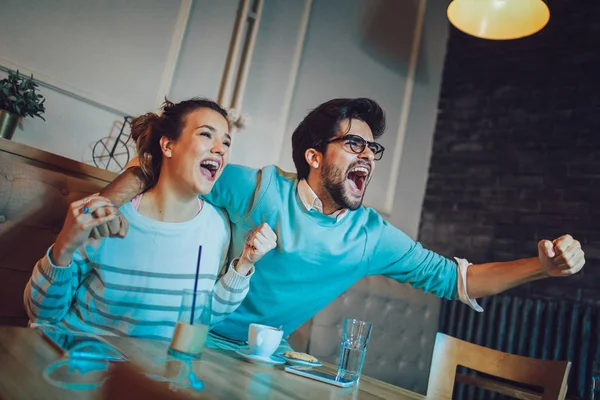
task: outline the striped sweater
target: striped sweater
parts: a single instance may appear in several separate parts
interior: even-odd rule
[[[237,308],[248,292],[250,278],[253,272],[247,276],[240,275],[231,267],[223,274],[230,237],[229,221],[223,212],[205,202],[202,210],[194,219],[181,223],[169,223],[156,221],[142,216],[130,202],[120,209],[131,225],[126,238],[107,238],[93,245],[89,244],[75,253],[71,266],[61,267],[52,264],[47,253],[36,265],[24,293],[25,307],[32,322],[56,324],[69,329],[99,334],[136,336],[149,339],[170,340],[175,327],[181,302],[182,289],[193,289],[199,244],[202,245],[202,252],[198,290],[212,291],[212,325],[222,320]]]

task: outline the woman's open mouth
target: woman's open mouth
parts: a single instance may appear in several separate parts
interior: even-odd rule
[[[347,178],[351,191],[357,194],[362,195],[364,191],[369,173],[370,173],[370,168],[363,166],[357,166],[348,171]]]
[[[213,182],[216,178],[217,173],[220,168],[221,164],[220,162],[212,159],[203,160],[200,164],[200,170],[203,176],[209,180]]]

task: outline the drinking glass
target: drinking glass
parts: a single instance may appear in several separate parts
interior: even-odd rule
[[[184,289],[182,295],[182,300],[176,327],[169,348],[169,353],[175,356],[180,356],[199,357],[204,349],[209,329],[212,311],[212,291],[204,290],[195,291],[190,289]]]
[[[339,356],[337,375],[341,377],[355,380],[359,379],[364,361],[365,356],[369,342],[372,328],[372,323],[362,321],[350,318],[344,320],[344,329],[342,335],[341,346]]]
[[[195,373],[193,363],[195,359],[190,357],[174,357],[170,355],[166,359],[153,360],[152,365],[146,365],[147,372],[144,374],[148,377],[154,380],[168,385],[169,389],[174,390],[186,389],[191,387],[196,390],[203,390],[204,384]]]
[[[42,373],[43,378],[53,386],[69,390],[92,390],[102,386],[106,379],[111,361],[124,361],[128,358],[119,350],[101,337],[88,333],[68,331],[60,327],[48,324],[36,324],[35,327],[40,331],[43,338],[54,348],[62,354],[63,358],[47,366]]]
[[[110,364],[107,360],[98,360],[75,358],[64,358],[47,366],[42,373],[43,378],[52,385],[67,390],[91,390],[99,388],[105,381],[108,375]]]

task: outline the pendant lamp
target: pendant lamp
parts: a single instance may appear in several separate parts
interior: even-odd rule
[[[500,40],[516,39],[531,35],[542,29],[549,22],[550,12],[543,0],[453,0],[447,9],[447,15],[451,23],[460,30],[470,35],[485,39]]]

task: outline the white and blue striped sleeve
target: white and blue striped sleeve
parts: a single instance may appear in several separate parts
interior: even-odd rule
[[[24,291],[24,305],[31,322],[42,323],[54,323],[62,320],[71,306],[77,290],[91,266],[89,264],[88,258],[83,256],[79,250],[74,253],[72,262],[69,266],[63,267],[54,265],[49,256],[52,246],[36,264]]]
[[[247,275],[243,275],[237,272],[234,267],[237,259],[231,262],[226,273],[219,278],[216,283],[213,290],[212,311],[211,325],[221,321],[238,308],[248,293],[251,276],[254,274],[254,266]]]

